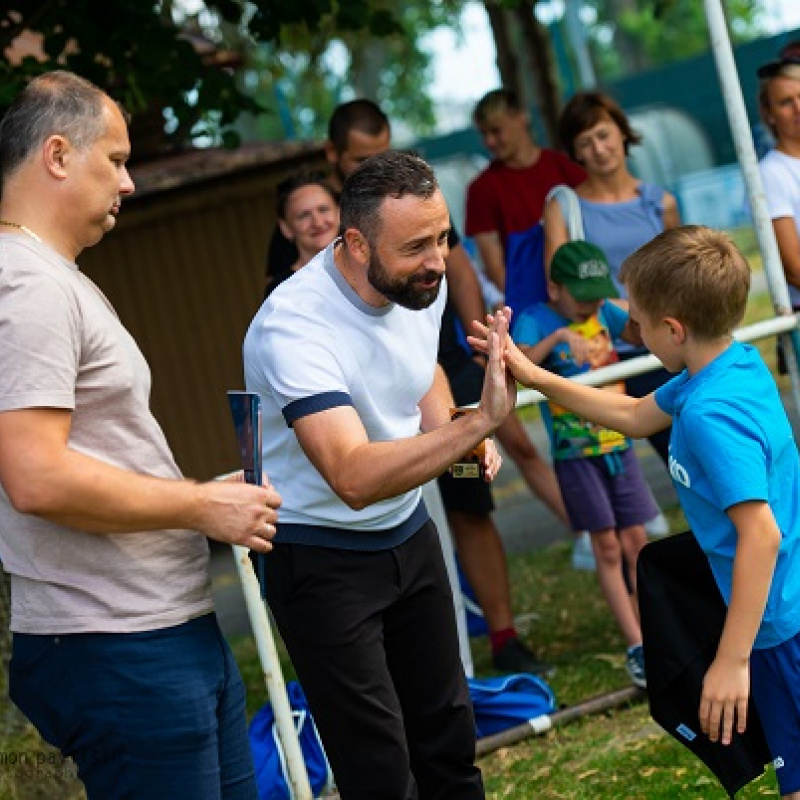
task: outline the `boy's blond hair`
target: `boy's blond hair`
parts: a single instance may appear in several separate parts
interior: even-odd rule
[[[699,339],[712,339],[731,334],[743,318],[750,288],[750,266],[728,235],[704,226],[686,225],[665,231],[635,252],[623,263],[619,276],[639,310],[652,320],[673,317],[685,325]]]

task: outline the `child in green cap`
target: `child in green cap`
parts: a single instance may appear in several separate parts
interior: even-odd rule
[[[551,401],[542,407],[543,418],[550,437],[554,467],[572,526],[576,531],[589,530],[597,567],[597,576],[603,594],[627,644],[626,667],[634,685],[646,686],[642,639],[636,599],[636,560],[647,539],[644,524],[659,512],[629,439],[617,432],[592,423]],[[583,240],[564,243],[553,255],[548,282],[549,302],[536,304],[523,311],[513,327],[513,337],[522,352],[534,362],[566,378],[619,360],[612,342],[620,336],[638,344],[638,338],[629,331],[627,311],[607,299],[618,297],[603,250]],[[605,387],[608,391],[625,392],[623,383]]]

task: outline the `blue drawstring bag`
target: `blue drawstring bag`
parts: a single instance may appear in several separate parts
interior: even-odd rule
[[[544,256],[545,240],[543,223],[540,221],[526,230],[508,234],[505,243],[505,303],[512,308],[514,314],[511,321],[511,330],[513,335],[515,321],[526,308],[540,302],[547,302],[549,298],[547,283],[547,273]],[[574,190],[565,184],[559,184],[551,189],[546,196],[545,203],[554,198],[558,200],[567,229],[569,240],[573,241],[585,239],[582,216],[579,200]]]
[[[511,323],[512,333],[518,316],[527,308],[539,302],[546,302],[548,297],[546,271],[544,264],[544,229],[540,221],[525,231],[508,234],[505,245],[505,304],[512,308],[513,314]]]
[[[254,763],[259,800],[293,800],[284,753],[278,735],[271,703],[267,702],[254,716],[249,727],[249,737]],[[321,741],[301,686],[295,681],[290,681],[286,686],[289,701],[310,784],[315,797],[334,786],[333,776]]]
[[[556,700],[553,692],[547,683],[536,675],[524,673],[485,678],[469,678],[468,683],[473,705],[478,739],[525,723],[540,716],[548,715],[556,710]]]

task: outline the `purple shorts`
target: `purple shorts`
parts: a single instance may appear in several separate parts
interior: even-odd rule
[[[612,528],[620,529],[643,524],[656,516],[659,510],[643,474],[633,447],[616,454],[623,468],[615,473],[605,456],[555,460],[554,468],[572,527],[576,531],[587,530],[591,532]]]
[[[772,757],[781,795],[786,795],[800,790],[800,689],[800,633],[791,639],[772,648],[753,650],[750,658],[751,690]]]

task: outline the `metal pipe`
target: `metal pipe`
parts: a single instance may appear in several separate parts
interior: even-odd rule
[[[536,736],[585,716],[602,712],[646,697],[645,691],[632,685],[581,702],[575,705],[557,711],[550,715],[541,715],[522,724],[478,740],[476,753],[479,758],[504,747],[510,746],[529,738]]]
[[[780,316],[792,314],[791,302],[774,231],[767,207],[748,118],[721,0],[704,0],[712,50],[738,160],[740,165],[752,212],[756,235],[763,258],[765,275],[776,314]],[[795,330],[782,336],[782,344],[789,355],[786,359],[792,386],[792,393],[796,408],[800,411],[800,340]]]
[[[247,548],[237,545],[232,545],[233,552],[260,661],[264,675],[270,701],[273,707],[277,732],[286,760],[288,779],[294,800],[314,800],[304,760],[298,739],[278,655],[265,604],[261,596],[261,591]]]
[[[232,544],[233,554],[270,700],[272,704],[278,740],[285,756],[287,779],[293,800],[313,800],[313,795],[295,724],[265,603],[262,597],[261,588],[250,558],[248,548]],[[262,422],[260,398],[257,393],[242,391],[228,391],[228,398],[240,453],[245,482],[260,486],[263,480],[262,465]]]
[[[652,353],[579,374],[569,379],[588,386],[600,386],[611,383],[653,370],[662,366],[660,361]],[[789,331],[796,331],[800,321],[800,317],[792,314],[761,321],[737,330],[734,335],[738,341],[748,342]],[[529,389],[518,391],[517,408],[535,404],[547,399],[540,391]]]

